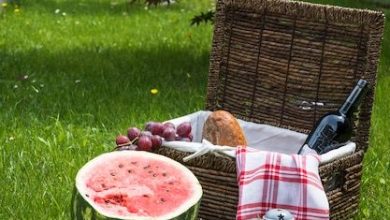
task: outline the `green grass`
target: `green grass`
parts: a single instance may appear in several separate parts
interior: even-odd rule
[[[212,6],[208,2],[198,3],[184,2],[168,8],[164,7],[144,9],[144,5],[133,5],[127,10],[124,4],[112,6],[109,1],[46,1],[38,0],[25,3],[17,16],[11,8],[0,21],[0,149],[1,154],[0,163],[0,219],[69,219],[70,199],[75,176],[78,169],[91,158],[114,147],[115,136],[120,133],[124,133],[129,125],[140,126],[149,119],[163,120],[189,113],[202,108],[205,92],[211,42],[211,25],[192,27],[188,24],[193,15]],[[157,88],[160,93],[154,97],[150,94],[151,88]],[[54,14],[57,8],[62,11],[58,14]],[[28,80],[22,80],[24,75],[28,75]]]
[[[194,1],[184,0],[170,7],[151,7],[147,9],[141,4],[126,6],[122,0],[32,0],[24,2],[18,14],[11,6],[0,14],[0,211],[0,219],[69,219],[70,200],[76,172],[86,161],[99,154],[112,149],[115,136],[131,125],[140,126],[149,119],[162,120],[186,114],[203,108],[206,88],[212,30],[210,24],[192,28],[189,23],[193,15],[212,7],[211,1]],[[390,219],[390,210],[383,209],[390,206],[390,164],[388,158],[390,151],[390,136],[386,134],[390,129],[389,89],[390,85],[390,26],[385,32],[372,125],[371,146],[365,159],[359,219]],[[321,1],[351,7],[372,7],[364,3],[345,1]],[[149,93],[153,87],[160,91],[155,97]]]

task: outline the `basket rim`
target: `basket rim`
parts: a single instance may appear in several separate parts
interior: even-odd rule
[[[157,152],[158,154],[162,154],[171,158],[175,160],[179,161],[187,166],[199,166],[209,170],[212,173],[218,172],[227,174],[228,173],[236,173],[236,162],[235,158],[231,158],[219,156],[209,153],[185,162],[181,161],[184,157],[189,155],[192,153],[182,151],[167,147],[162,146]],[[322,164],[319,164],[319,170],[320,174],[328,174],[334,171],[338,167],[346,168],[349,164],[348,161],[362,161],[364,153],[364,150],[357,150],[350,154],[349,154],[330,162]]]
[[[233,8],[236,10],[249,10],[253,12],[263,13],[265,9],[269,13],[278,13],[296,17],[309,19],[315,21],[325,21],[329,23],[341,23],[346,24],[346,23],[362,25],[371,25],[383,21],[385,16],[383,12],[369,9],[355,8],[344,7],[331,5],[288,0],[221,0],[227,9]]]

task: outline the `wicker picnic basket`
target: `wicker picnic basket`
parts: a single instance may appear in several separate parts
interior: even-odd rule
[[[371,111],[373,103],[377,66],[384,23],[384,15],[379,12],[360,10],[283,0],[218,0],[216,9],[215,26],[207,91],[206,110],[224,109],[232,113],[237,117],[247,121],[272,125],[306,133],[310,131],[315,121],[322,115],[339,107],[359,78],[366,79],[370,85],[366,96],[354,120],[354,140],[358,146],[355,153],[320,167],[320,174],[330,205],[331,219],[348,219],[358,211],[360,183],[362,174],[362,160],[368,144]],[[206,219],[235,219],[238,196],[238,188],[236,182],[236,165],[233,159],[218,157],[208,154],[183,163],[188,167],[193,171],[200,181],[204,189],[199,218]],[[182,163],[182,158],[189,154],[166,148],[160,148],[159,153],[170,157]]]

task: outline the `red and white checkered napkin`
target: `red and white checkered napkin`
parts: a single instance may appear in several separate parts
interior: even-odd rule
[[[237,209],[237,220],[253,219],[260,218],[264,215],[267,210],[277,208],[288,210],[297,220],[329,219],[329,204],[320,179],[318,171],[319,163],[319,157],[315,155],[290,155],[272,152],[262,151],[247,147],[238,147],[236,151],[237,173],[239,188],[239,203]]]

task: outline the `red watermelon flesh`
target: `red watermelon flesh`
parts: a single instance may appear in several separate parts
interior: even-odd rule
[[[84,172],[82,182],[85,187],[84,196],[88,198],[98,209],[104,210],[104,215],[114,217],[122,216],[123,217],[157,217],[166,216],[174,212],[187,203],[192,202],[194,193],[199,191],[200,185],[194,183],[193,179],[188,177],[188,171],[177,165],[178,163],[168,158],[169,162],[162,161],[159,155],[155,155],[145,152],[130,151],[128,152],[113,152],[109,154],[114,154],[111,158],[96,162],[88,168],[88,172]]]

